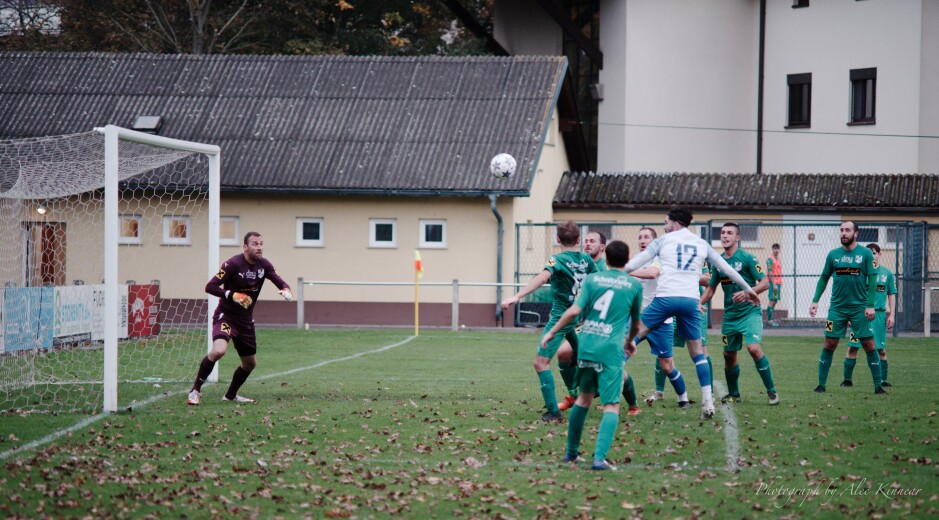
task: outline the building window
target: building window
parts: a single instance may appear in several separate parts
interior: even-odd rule
[[[897,248],[898,243],[902,245],[902,241],[898,241],[898,226],[859,226],[857,241],[859,245],[865,246],[870,243],[877,243],[884,250],[892,250]]]
[[[446,237],[447,233],[447,224],[446,220],[420,220],[419,226],[420,230],[419,247],[424,248],[447,248],[447,243]]]
[[[323,228],[324,218],[298,218],[296,221],[296,245],[299,247],[323,247],[324,243]]]
[[[392,219],[369,219],[370,230],[369,235],[369,247],[378,248],[393,248],[397,247],[396,240],[396,220]]]
[[[119,217],[120,221],[119,239],[118,244],[142,244],[141,227],[142,217],[139,215],[122,215]]]
[[[792,4],[792,8],[804,8],[809,7],[809,0],[793,0]]]
[[[220,217],[219,230],[219,246],[235,246],[242,245],[242,241],[239,236],[239,217],[226,217]]]
[[[168,245],[189,245],[191,241],[189,230],[189,216],[185,215],[171,215],[163,217],[163,244]]]
[[[786,128],[808,128],[811,124],[811,97],[812,73],[804,73],[800,74],[791,74],[787,76],[788,92],[788,122]]]
[[[875,124],[876,92],[876,84],[877,68],[866,68],[864,69],[853,69],[850,71],[851,91],[851,120],[849,124]]]

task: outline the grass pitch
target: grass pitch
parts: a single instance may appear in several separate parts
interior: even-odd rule
[[[939,339],[889,339],[891,394],[875,397],[863,354],[854,373],[854,388],[839,388],[845,344],[838,347],[825,394],[814,394],[821,337],[765,337],[764,349],[771,362],[782,404],[771,408],[750,357],[740,353],[742,403],[720,407],[714,419],[701,422],[699,406],[679,411],[669,384],[666,399],[633,418],[623,414],[609,457],[619,467],[617,472],[591,472],[588,464],[559,463],[566,446],[566,426],[539,422],[543,406],[531,362],[537,339],[535,332],[424,331],[415,339],[405,331],[321,331],[259,330],[259,365],[240,393],[259,399],[257,405],[235,405],[220,400],[237,361],[233,348],[220,364],[221,383],[204,387],[202,406],[189,408],[184,401],[190,382],[164,383],[145,399],[141,388],[120,391],[142,396],[132,410],[106,416],[4,413],[0,418],[1,514],[6,517],[258,517],[439,518],[623,517],[804,518],[855,516],[890,518],[935,516],[939,511],[939,458],[937,434]],[[652,391],[653,360],[643,345],[628,366],[643,396]],[[679,349],[675,357],[695,401],[701,397],[688,355]],[[581,451],[590,459],[600,414],[595,408],[589,415]],[[725,385],[717,337],[710,342],[718,396]]]

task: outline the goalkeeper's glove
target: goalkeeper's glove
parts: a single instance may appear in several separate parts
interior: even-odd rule
[[[279,294],[287,301],[293,301],[293,295],[289,287],[279,291]]]
[[[252,298],[248,295],[243,293],[237,292],[233,292],[231,295],[231,300],[241,305],[243,308],[248,309],[252,303]]]

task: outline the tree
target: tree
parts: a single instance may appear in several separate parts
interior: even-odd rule
[[[24,34],[0,34],[0,50],[102,51],[107,52],[302,54],[397,55],[464,55],[487,54],[484,43],[465,30],[443,2],[435,0],[196,0],[55,0],[42,5],[55,6],[61,21],[59,34],[52,35],[32,30],[28,39]],[[462,0],[467,9],[478,14],[481,22],[490,27],[492,0]],[[36,0],[0,0],[0,2],[36,5]]]

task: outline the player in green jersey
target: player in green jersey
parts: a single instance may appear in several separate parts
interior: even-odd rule
[[[766,389],[770,405],[777,405],[780,401],[774,382],[769,361],[761,348],[762,335],[763,329],[761,308],[746,299],[746,294],[727,276],[716,269],[711,274],[708,288],[704,292],[700,301],[702,307],[708,303],[716,292],[719,283],[724,293],[724,314],[722,326],[722,341],[724,346],[725,374],[728,386],[728,394],[721,399],[724,403],[740,401],[739,383],[740,369],[737,354],[745,343],[747,350],[752,357]],[[757,293],[765,292],[769,285],[769,278],[764,275],[760,260],[739,247],[741,237],[739,225],[729,221],[723,225],[720,232],[720,241],[724,250],[723,257]]]
[[[586,275],[596,271],[596,266],[589,255],[579,250],[580,234],[578,225],[570,220],[557,226],[557,240],[563,251],[553,255],[546,261],[543,271],[534,277],[517,294],[502,301],[502,308],[506,309],[546,283],[550,282],[553,294],[553,301],[550,316],[544,330],[549,330],[572,303]],[[577,337],[574,331],[574,324],[569,324],[547,344],[537,349],[533,364],[539,379],[541,391],[547,411],[540,419],[547,421],[563,421],[563,416],[558,408],[554,378],[550,368],[550,360],[557,352],[563,340],[568,340],[576,353],[577,349]]]
[[[894,274],[881,263],[881,247],[874,242],[866,246],[873,253],[877,279],[875,303],[875,318],[873,323],[874,343],[879,355],[881,371],[881,387],[888,387],[892,386],[888,381],[888,366],[886,347],[887,331],[893,327],[895,319],[896,299],[897,290]],[[860,344],[852,332],[849,336],[848,351],[844,363],[844,380],[840,386],[844,387],[853,386],[852,377]]]
[[[629,248],[623,241],[611,241],[605,250],[610,270],[587,275],[575,301],[542,337],[541,344],[543,349],[583,311],[584,317],[578,353],[578,367],[574,382],[580,390],[575,405],[571,408],[567,440],[567,448],[563,461],[576,462],[579,458],[579,446],[586,419],[595,394],[598,395],[603,406],[603,414],[598,430],[592,466],[594,470],[616,470],[606,459],[619,422],[620,394],[623,387],[626,360],[636,351],[631,342],[639,328],[642,294],[642,287],[639,281],[624,272],[623,268],[629,258]]]
[[[875,317],[874,303],[877,283],[873,254],[866,247],[858,247],[857,240],[859,229],[854,221],[845,221],[840,224],[839,230],[842,247],[834,249],[828,253],[809,311],[810,316],[815,317],[818,310],[818,301],[825,290],[830,278],[834,277],[830,306],[824,335],[825,339],[818,366],[818,385],[815,389],[815,393],[825,393],[826,384],[834,353],[841,338],[845,336],[849,321],[867,356],[867,360],[872,377],[876,394],[886,394],[881,385],[881,370],[878,355],[874,346],[873,333],[871,322]]]

